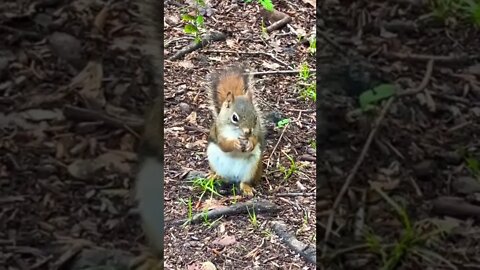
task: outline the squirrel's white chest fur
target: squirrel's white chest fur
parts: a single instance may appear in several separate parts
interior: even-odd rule
[[[217,174],[226,180],[232,182],[248,182],[252,180],[256,167],[261,156],[260,146],[258,143],[251,152],[245,153],[224,152],[216,143],[209,143],[207,149],[207,155],[210,165],[215,172]]]

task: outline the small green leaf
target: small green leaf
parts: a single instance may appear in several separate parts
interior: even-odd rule
[[[182,16],[182,20],[189,22],[194,21],[195,19],[195,17],[188,14],[183,14]]]
[[[259,0],[260,4],[262,5],[265,10],[272,12],[274,9],[273,2],[272,4],[271,0]]]
[[[197,16],[196,21],[197,25],[199,26],[203,26],[204,22],[204,17],[202,15],[198,15],[200,16]]]
[[[283,119],[278,122],[277,125],[279,128],[282,128],[286,126],[290,121],[290,119],[286,118],[288,119]]]
[[[394,95],[395,93],[395,86],[390,84],[383,84],[373,88],[375,89],[368,90],[362,93],[359,97],[359,99],[360,105],[362,109],[366,109],[371,105],[379,101],[390,97]]]
[[[184,32],[188,34],[193,34],[198,32],[198,28],[194,25],[190,24],[187,24],[184,29]]]

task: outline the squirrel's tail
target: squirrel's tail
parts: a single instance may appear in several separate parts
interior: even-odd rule
[[[151,66],[147,69],[151,72],[151,77],[153,81],[152,95],[155,97],[159,97],[163,98],[164,93],[163,88],[163,79],[164,59],[163,55],[164,49],[164,42],[163,33],[164,23],[163,19],[164,1],[152,0],[137,0],[139,8],[139,18],[142,31],[145,37],[144,46],[145,50],[145,54],[149,59],[148,64]]]
[[[234,97],[237,96],[245,95],[247,91],[252,91],[251,82],[252,84],[252,77],[246,74],[245,66],[242,64],[234,66],[227,68],[222,71],[210,74],[209,81],[210,81],[209,90],[208,88],[209,99],[211,103],[212,110],[216,116],[219,111],[228,94],[231,93]]]
[[[140,11],[140,22],[145,39],[145,54],[150,65],[147,69],[150,74],[152,82],[152,96],[157,97],[146,115],[144,131],[140,144],[139,151],[139,165],[135,189],[135,196],[138,203],[139,214],[142,220],[145,235],[150,244],[153,253],[161,260],[163,260],[164,216],[164,176],[163,165],[164,151],[163,144],[164,140],[163,131],[163,118],[164,114],[163,105],[163,31],[163,16],[159,16],[163,13],[163,1],[153,0],[137,0]]]

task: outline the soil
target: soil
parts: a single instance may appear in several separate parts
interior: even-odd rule
[[[68,268],[68,262],[83,250],[98,248],[121,251],[117,257],[140,255],[146,246],[131,191],[133,186],[137,159],[136,150],[143,124],[143,114],[152,101],[150,89],[152,79],[145,70],[149,68],[141,39],[141,30],[137,21],[138,8],[130,1],[113,1],[108,7],[99,1],[78,0],[66,1],[23,0],[19,1],[1,1],[0,10],[0,142],[0,269],[49,269]],[[314,146],[316,125],[314,102],[300,96],[307,83],[316,81],[313,70],[309,82],[301,82],[298,73],[257,75],[258,102],[268,121],[267,147],[264,156],[265,172],[255,196],[279,205],[281,212],[274,214],[257,213],[257,223],[253,222],[247,213],[193,225],[167,227],[165,238],[165,269],[194,269],[200,263],[210,261],[219,269],[314,269],[313,265],[291,250],[272,230],[273,221],[282,221],[300,241],[311,245],[315,244],[315,204],[316,155]],[[309,53],[308,43],[299,42],[298,32],[308,36],[314,27],[315,13],[311,1],[274,1],[275,7],[293,18],[289,26],[262,35],[258,2],[211,1],[211,13],[205,15],[205,29],[227,33],[226,41],[214,42],[175,61],[165,60],[165,214],[167,220],[187,218],[189,209],[183,202],[191,199],[194,205],[193,213],[248,200],[238,196],[203,196],[199,204],[201,192],[183,178],[191,170],[208,172],[205,151],[208,129],[212,121],[206,97],[206,77],[209,72],[242,61],[255,71],[298,70],[303,62],[314,70],[316,64],[314,55]],[[185,24],[180,18],[187,3],[168,1],[165,6],[165,57],[169,56],[191,43],[194,38],[183,32]],[[294,160],[297,170],[286,180],[281,169],[292,167],[287,154]],[[278,120],[290,119],[289,125],[284,128],[278,126]]]
[[[319,263],[323,269],[478,269],[479,262],[480,228],[478,224],[479,165],[480,103],[480,52],[478,46],[480,33],[473,21],[453,15],[443,18],[432,16],[432,7],[425,1],[327,1],[318,8],[319,46],[319,115],[317,220],[319,243],[317,247],[322,254]],[[387,97],[374,105],[373,109],[363,112],[358,100],[362,93],[381,84],[393,84],[399,96],[391,100]],[[430,59],[434,59],[431,65],[431,75],[428,70]],[[368,139],[373,130],[374,136],[370,143]]]

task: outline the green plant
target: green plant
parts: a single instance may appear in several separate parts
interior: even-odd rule
[[[236,190],[235,186],[233,186],[232,189],[233,199],[234,197],[233,201],[233,204],[236,204],[237,203]]]
[[[314,83],[310,84],[309,84],[301,91],[300,96],[304,99],[308,100],[309,99],[315,102],[316,102],[316,84],[312,84]]]
[[[372,89],[366,91],[362,93],[359,97],[359,99],[360,107],[365,111],[372,109],[374,105],[375,104],[381,100],[388,98],[394,95],[396,90],[394,85],[390,84],[382,84]]]
[[[310,146],[314,149],[316,150],[316,141],[317,140],[313,139],[310,141]]]
[[[271,0],[259,0],[257,1],[261,4],[264,9],[270,12],[273,12],[274,8],[274,6]]]
[[[258,222],[254,208],[252,208],[252,212],[251,213],[249,209],[248,208],[247,206],[247,210],[249,217],[250,222],[254,228],[257,228],[258,226]]]
[[[184,32],[193,36],[196,43],[202,42],[201,41],[201,33],[204,32],[204,18],[200,11],[200,9],[205,7],[206,6],[204,1],[202,0],[195,0],[194,5],[194,11],[195,15],[191,15],[186,13],[182,15],[182,20],[186,22],[187,23],[184,28]]]
[[[480,178],[480,161],[476,158],[472,156],[469,155],[469,156],[465,158],[466,164],[467,167],[470,171],[475,177]]]
[[[277,122],[277,127],[279,128],[283,128],[287,126],[290,122],[290,119],[286,118],[284,119],[283,119]]]
[[[283,173],[284,175],[284,180],[286,180],[290,178],[293,174],[299,170],[299,167],[293,159],[292,157],[282,151],[290,161],[290,165],[288,169],[282,165],[279,165],[279,171]]]
[[[316,37],[314,34],[309,40],[309,47],[308,49],[310,54],[314,55],[316,52]]]
[[[480,26],[480,1],[476,0],[430,0],[430,7],[432,11],[433,16],[440,19],[445,20],[450,17],[458,17],[469,20],[478,27]]]
[[[309,64],[304,62],[304,63],[301,64],[299,74],[300,79],[305,82],[310,78],[310,70],[308,65]]]
[[[477,27],[480,26],[480,1],[476,0],[463,0],[456,4],[458,9],[458,10],[463,12],[462,16],[471,20],[473,24],[475,24]]]
[[[382,245],[379,237],[368,231],[365,235],[366,242],[371,251],[380,255],[383,263],[382,270],[394,270],[407,255],[414,255],[422,257],[424,259],[430,259],[433,261],[440,261],[450,266],[454,266],[449,261],[433,251],[423,248],[422,245],[426,245],[428,240],[435,240],[436,236],[446,232],[446,230],[440,228],[424,233],[419,229],[426,227],[422,222],[416,223],[417,226],[413,225],[405,209],[401,207],[392,199],[378,187],[372,185],[372,187],[394,210],[396,214],[403,226],[403,233],[394,245]],[[389,250],[386,248],[392,248]]]
[[[432,10],[433,15],[438,18],[442,19],[446,19],[451,13],[454,8],[454,0],[431,0],[430,2],[430,6]]]
[[[304,62],[300,65],[299,76],[301,83],[300,83],[303,87],[304,88],[300,91],[300,95],[303,99],[308,100],[308,99],[312,100],[316,103],[316,82],[310,82],[311,76],[312,78],[308,64]]]
[[[184,226],[185,226],[190,223],[193,217],[193,213],[192,200],[190,196],[188,200],[186,203],[182,200],[183,203],[187,205],[187,219],[183,225]]]
[[[195,178],[193,181],[193,186],[199,188],[202,192],[202,194],[200,196],[200,201],[202,197],[203,199],[204,194],[208,191],[210,192],[210,197],[213,197],[213,194],[220,196],[222,196],[217,192],[215,180],[213,177],[206,178],[202,178],[198,177],[200,178]]]

